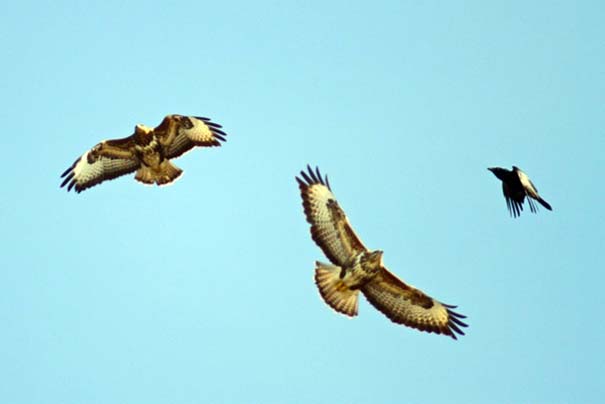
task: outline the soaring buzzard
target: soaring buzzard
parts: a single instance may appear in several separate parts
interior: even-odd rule
[[[166,185],[173,182],[182,174],[182,170],[172,164],[169,160],[180,156],[196,146],[204,147],[221,146],[221,141],[226,141],[226,133],[221,130],[221,125],[211,122],[208,118],[177,115],[168,115],[163,120],[160,125],[155,128],[150,128],[143,125],[136,125],[133,135],[120,139],[106,140],[98,144],[75,161],[61,176],[64,179],[60,187],[67,186],[69,192],[73,187],[77,193],[103,182],[136,171],[135,179],[146,184]]]
[[[456,334],[465,335],[461,328],[468,326],[461,320],[466,317],[453,311],[455,307],[441,303],[402,281],[383,266],[382,259],[383,252],[379,250],[371,251],[366,248],[353,229],[331,190],[327,177],[322,178],[318,168],[314,171],[308,166],[308,172],[300,171],[301,178],[296,177],[300,189],[307,221],[311,224],[311,236],[333,265],[316,262],[315,275],[315,282],[324,301],[336,311],[349,316],[356,316],[358,312],[358,298],[360,290],[370,303],[394,322],[428,332],[447,335],[457,340]]]
[[[548,210],[552,210],[551,205],[539,196],[538,191],[527,175],[517,167],[513,166],[511,170],[496,167],[488,168],[494,175],[502,181],[503,192],[509,212],[514,217],[518,217],[523,209],[523,205],[526,195],[532,213],[537,213],[537,207],[532,199],[537,201]]]

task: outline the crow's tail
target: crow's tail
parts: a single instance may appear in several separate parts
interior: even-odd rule
[[[537,200],[541,205],[547,209],[552,211],[552,209],[551,205],[540,197],[538,197]]]

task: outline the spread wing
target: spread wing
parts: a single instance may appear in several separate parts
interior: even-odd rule
[[[524,189],[524,191],[528,197],[528,202],[530,206],[530,210],[535,213],[537,212],[537,205],[531,200],[533,199],[537,201],[548,210],[552,210],[552,208],[548,202],[541,198],[536,187],[526,174],[522,170],[517,167],[513,166],[514,171],[516,172],[520,182]]]
[[[529,202],[531,212],[536,213],[537,211],[537,207],[533,201],[532,198],[541,202],[542,200],[538,193],[538,190],[529,178],[523,171],[516,167],[512,167],[514,168],[523,187],[528,197],[528,204]],[[551,208],[548,206],[549,210]]]
[[[67,186],[67,192],[74,188],[77,193],[100,183],[133,172],[141,165],[130,149],[134,146],[134,136],[130,136],[122,139],[106,140],[98,144],[75,161],[61,176],[63,180],[61,187]]]
[[[349,260],[360,252],[367,250],[352,228],[344,212],[340,207],[334,195],[331,191],[327,176],[323,179],[318,168],[314,171],[307,165],[308,172],[300,171],[301,178],[296,177],[300,189],[304,210],[307,220],[311,225],[311,234],[313,239],[332,263],[343,267]]]
[[[227,134],[220,129],[222,126],[213,122],[208,118],[200,117],[193,117],[178,115],[167,115],[159,126],[154,129],[155,134],[165,149],[165,156],[167,159],[178,157],[187,152],[196,146],[205,147],[221,146],[221,142],[226,141]]]
[[[431,333],[444,334],[456,339],[456,334],[465,335],[461,328],[468,326],[462,321],[466,316],[453,311],[457,307],[441,303],[425,294],[421,291],[406,284],[386,269],[382,268],[380,272],[369,282],[361,287],[361,291],[372,305],[388,317],[391,321]]]
[[[513,217],[518,217],[523,209],[523,203],[525,198],[524,194],[514,195],[509,185],[504,181],[502,183],[503,192],[509,212]]]

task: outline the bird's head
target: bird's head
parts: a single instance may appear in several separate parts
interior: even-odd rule
[[[508,170],[502,168],[496,167],[492,167],[487,169],[492,172],[496,177],[502,180],[504,180],[505,176],[508,171]]]
[[[135,133],[142,134],[147,134],[151,132],[152,132],[153,129],[146,126],[142,124],[137,124],[135,127]]]
[[[382,266],[384,264],[382,263],[383,251],[381,250],[376,250],[367,253],[362,257],[362,261],[366,264],[373,268],[378,268]]]

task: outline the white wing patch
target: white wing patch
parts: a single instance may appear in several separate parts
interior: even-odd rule
[[[313,184],[308,188],[308,192],[311,214],[316,225],[321,229],[328,228],[336,235],[337,230],[333,225],[332,215],[328,207],[328,200],[335,200],[335,196],[326,186],[319,184]],[[330,242],[334,242],[338,239],[336,237]]]
[[[349,242],[349,238],[341,232],[344,230],[336,226],[339,222],[333,217],[333,209],[330,209],[330,204],[338,204],[333,193],[324,184],[312,184],[308,189],[308,204],[310,217],[312,217],[312,235],[318,240],[322,240],[319,244],[322,249],[330,259],[334,258],[339,265],[343,265],[349,261],[353,253],[354,255],[353,246]],[[348,224],[348,218],[344,217]]]
[[[535,198],[539,197],[538,196],[538,192],[537,190],[529,178],[524,172],[519,169],[517,169],[518,178],[528,194],[529,195]]]
[[[89,152],[86,152],[78,161],[73,169],[74,175],[74,180],[78,183],[85,183],[93,178],[98,177],[102,173],[103,165],[103,156],[91,164],[88,162],[88,158]]]
[[[204,143],[213,141],[214,137],[213,133],[208,125],[203,121],[196,118],[190,118],[191,122],[193,123],[193,127],[182,131],[185,135],[195,143]]]
[[[61,186],[68,185],[68,191],[74,188],[77,193],[102,182],[134,171],[139,167],[139,163],[135,160],[117,159],[112,159],[102,156],[97,158],[93,163],[89,163],[88,158],[90,151],[88,151],[74,163],[74,165],[63,174],[64,180]]]

